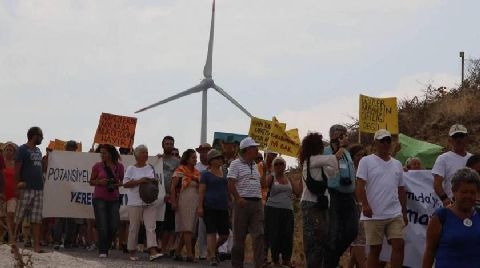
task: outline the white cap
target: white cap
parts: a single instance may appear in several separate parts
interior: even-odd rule
[[[467,134],[468,132],[466,127],[460,124],[455,124],[450,127],[449,135],[450,137],[458,133]]]
[[[381,129],[377,131],[376,131],[374,135],[374,139],[376,140],[380,140],[386,137],[391,137],[391,133],[385,129]]]
[[[240,147],[239,145],[240,150],[242,150],[249,147],[259,146],[259,144],[254,141],[251,137],[246,137],[248,138],[244,138],[240,143]]]

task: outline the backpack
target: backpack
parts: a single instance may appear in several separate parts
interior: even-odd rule
[[[328,197],[324,195],[327,188],[327,182],[328,178],[327,178],[323,169],[322,167],[322,181],[315,180],[311,175],[310,170],[310,158],[308,158],[307,161],[307,174],[306,179],[304,179],[306,185],[309,191],[313,194],[317,195],[317,202],[316,207],[317,207],[323,210],[328,209]]]

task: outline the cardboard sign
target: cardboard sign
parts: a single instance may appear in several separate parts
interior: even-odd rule
[[[61,151],[65,151],[65,148],[66,142],[62,140],[56,139],[54,141],[50,141],[48,146],[47,148],[51,150]],[[81,152],[82,150],[82,143],[80,142],[78,143],[77,141],[77,152]]]
[[[398,115],[397,100],[395,97],[389,98],[376,98],[360,95],[359,100],[359,120],[360,132],[369,133],[374,133],[380,129],[386,129],[393,134],[399,134],[398,123]]]
[[[110,145],[126,148],[131,148],[133,147],[137,118],[124,116],[115,115],[106,113],[102,113],[100,117],[99,124],[95,135],[94,142],[100,144],[112,144]]]
[[[298,135],[298,130],[294,129],[289,131],[290,135],[286,132],[284,127],[277,121],[275,116],[272,121],[272,127],[270,133],[270,137],[267,144],[268,149],[269,149],[280,154],[289,156],[297,158],[300,146]]]
[[[270,138],[270,133],[272,126],[272,121],[268,120],[260,119],[261,118],[252,117],[249,131],[248,135],[252,138],[258,143],[260,144],[260,148],[265,148]],[[285,131],[286,126],[287,125],[283,123],[279,123],[281,128]]]

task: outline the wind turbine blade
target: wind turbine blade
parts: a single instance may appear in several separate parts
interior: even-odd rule
[[[206,63],[204,67],[203,73],[205,78],[212,78],[212,55],[213,51],[214,33],[215,12],[215,0],[213,0],[212,9],[211,25],[210,32],[210,37],[208,45],[208,50]]]
[[[221,88],[218,85],[214,84],[213,87],[216,91],[222,95],[227,99],[241,110],[247,115],[250,117],[252,117],[252,115],[241,105],[233,98]]]
[[[148,106],[141,109],[135,112],[135,113],[139,113],[149,109],[166,103],[177,99],[191,94],[203,91],[205,89],[206,89],[204,85],[202,84],[200,84],[193,87],[182,92],[165,99]]]

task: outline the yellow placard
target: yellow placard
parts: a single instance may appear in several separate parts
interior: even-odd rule
[[[261,119],[256,117],[252,117],[249,131],[248,135],[252,138],[258,143],[260,144],[260,148],[265,148],[267,145],[268,141],[270,137],[270,133],[272,126],[272,121],[268,120]],[[281,128],[282,127],[284,131],[286,127],[286,124],[282,123],[279,123]]]
[[[397,101],[396,97],[386,98],[377,98],[360,95],[359,100],[359,124],[360,132],[369,133],[374,133],[380,129],[386,129],[393,134],[399,134],[398,123],[398,114]]]
[[[275,116],[272,121],[272,127],[270,133],[270,137],[267,144],[268,149],[283,155],[285,155],[293,157],[297,157],[299,151],[300,145],[298,133],[298,130],[295,129],[289,130],[289,135],[283,126],[277,121]]]
[[[54,141],[50,141],[48,146],[47,148],[52,150],[61,151],[65,151],[65,148],[66,142],[62,140],[56,139]],[[81,142],[77,142],[77,148],[76,152],[82,152],[82,144]]]

